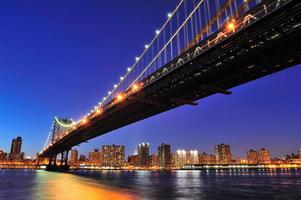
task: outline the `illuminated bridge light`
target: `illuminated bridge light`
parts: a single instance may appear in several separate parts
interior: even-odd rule
[[[158,35],[160,32],[160,30],[156,30],[155,33]]]
[[[128,66],[127,71],[130,72],[131,70],[130,66],[129,68]]]
[[[143,47],[145,47],[145,49],[149,48],[149,45],[147,44]]]
[[[132,91],[136,92],[140,89],[138,84],[134,84],[132,87]]]
[[[96,108],[96,114],[101,114],[102,112],[102,110],[98,108],[97,110]]]
[[[167,16],[169,18],[173,17],[172,16],[172,13],[168,13]]]
[[[123,101],[124,99],[124,95],[120,94],[117,96],[117,100],[119,101]]]
[[[124,77],[121,76],[120,79],[121,81],[124,80]]]
[[[228,23],[227,27],[230,31],[235,32],[235,20],[233,20],[229,23]]]
[[[81,120],[83,124],[85,124],[89,121],[85,118]]]

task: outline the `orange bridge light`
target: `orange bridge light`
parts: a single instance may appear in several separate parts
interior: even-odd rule
[[[227,26],[228,29],[234,32],[235,32],[235,22],[233,19]]]
[[[138,84],[134,84],[132,87],[132,89],[135,93],[136,92],[139,90],[139,85]]]
[[[124,96],[121,94],[120,94],[117,96],[117,100],[120,101],[124,100]]]

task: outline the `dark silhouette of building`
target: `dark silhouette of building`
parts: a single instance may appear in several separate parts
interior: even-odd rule
[[[148,166],[149,164],[149,143],[143,143],[138,145],[138,162],[140,166]]]
[[[86,155],[82,154],[79,156],[79,161],[82,162],[86,162],[87,158],[86,159]]]
[[[21,152],[22,142],[22,138],[20,137],[18,137],[12,140],[11,149],[9,157],[12,160],[20,160],[21,158]]]
[[[166,144],[162,143],[158,148],[158,156],[159,166],[161,167],[165,167],[170,166],[171,162],[170,154],[171,150],[171,148],[169,144]]]
[[[138,164],[138,155],[130,155],[132,156],[128,156],[128,164],[133,166],[137,166]]]

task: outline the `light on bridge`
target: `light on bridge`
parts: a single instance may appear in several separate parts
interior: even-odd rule
[[[136,92],[140,89],[138,84],[134,84],[132,87],[132,91],[135,92]]]
[[[89,121],[85,118],[83,120],[82,118],[82,123],[85,124]]]
[[[168,13],[167,16],[169,18],[173,17],[172,16],[172,13]]]
[[[124,95],[120,94],[117,96],[117,100],[119,101],[123,101],[124,99]]]
[[[230,31],[235,32],[235,20],[232,20],[232,21],[228,23],[227,27]]]
[[[101,114],[102,112],[102,110],[98,108],[96,110],[96,114]]]
[[[160,30],[156,30],[155,33],[158,35],[160,32]]]

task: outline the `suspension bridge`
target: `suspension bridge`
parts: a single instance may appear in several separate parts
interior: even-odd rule
[[[55,117],[52,127],[40,156],[49,158],[48,170],[59,169],[68,169],[68,153],[72,147],[114,130],[138,121],[183,105],[197,105],[197,100],[219,93],[227,95],[232,94],[228,89],[299,64],[301,60],[301,1],[297,0],[180,0],[173,12],[169,13],[166,20],[161,29],[156,30],[154,38],[146,45],[144,51],[136,58],[134,63],[111,89],[91,111],[78,121]],[[55,164],[58,154],[61,155],[59,167]]]

